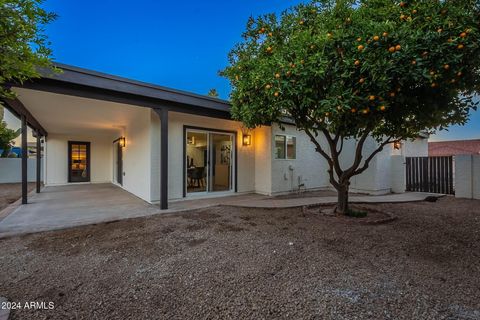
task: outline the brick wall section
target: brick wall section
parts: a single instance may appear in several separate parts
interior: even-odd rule
[[[480,138],[475,140],[460,140],[452,141],[430,142],[428,144],[428,156],[449,156],[462,155],[469,154],[480,155]]]

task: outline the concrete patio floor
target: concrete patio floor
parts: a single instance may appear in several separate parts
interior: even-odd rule
[[[154,214],[179,212],[221,205],[257,208],[277,208],[300,207],[306,205],[336,203],[337,198],[332,196],[320,197],[306,197],[285,199],[265,196],[256,194],[242,194],[220,197],[197,199],[190,199],[169,202],[169,210],[160,210],[158,206],[146,202],[119,187],[112,184],[83,184],[51,187],[45,187],[40,194],[30,193],[28,204],[5,209],[9,211],[2,220],[0,215],[0,238],[22,234],[61,229],[85,225],[115,221],[124,219],[149,216]],[[354,195],[350,197],[350,202],[363,203],[402,202],[421,201],[430,196],[441,196],[437,194],[417,193],[405,193],[379,196]]]

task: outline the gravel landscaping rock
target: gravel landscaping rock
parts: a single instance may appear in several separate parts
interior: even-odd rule
[[[53,310],[12,310],[12,319],[278,319],[479,319],[480,310],[480,201],[444,197],[433,203],[425,202],[372,205],[376,210],[394,214],[398,219],[388,224],[374,225],[361,224],[353,218],[336,218],[295,209],[263,210],[246,208],[218,207],[178,214],[162,215],[0,240],[0,295],[12,301],[52,301],[56,305]]]
[[[21,183],[3,183],[5,184],[0,184],[0,211],[5,208],[10,204],[14,202],[20,198],[22,194],[21,191]],[[34,189],[36,184],[34,183],[28,183],[28,190],[29,192]]]

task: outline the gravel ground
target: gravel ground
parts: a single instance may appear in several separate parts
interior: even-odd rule
[[[9,183],[5,184],[0,184],[0,211],[6,207],[20,198],[22,194],[21,193],[21,183]],[[29,183],[28,186],[28,190],[30,191],[34,189],[36,184],[34,183]]]
[[[13,310],[12,317],[18,319],[278,319],[480,319],[480,201],[455,199],[447,196],[435,203],[385,204],[371,207],[397,214],[399,219],[389,224],[377,225],[361,225],[354,218],[344,219],[303,212],[299,209],[267,210],[219,207],[180,214],[163,215],[0,240],[0,295],[15,301],[54,301],[55,310]]]

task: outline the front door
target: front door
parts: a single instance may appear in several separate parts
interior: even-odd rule
[[[69,141],[68,144],[68,182],[90,182],[90,142]]]
[[[114,144],[114,169],[115,167],[114,178],[115,182],[119,184],[119,185],[123,185],[123,149],[120,144],[119,141],[115,141]]]

